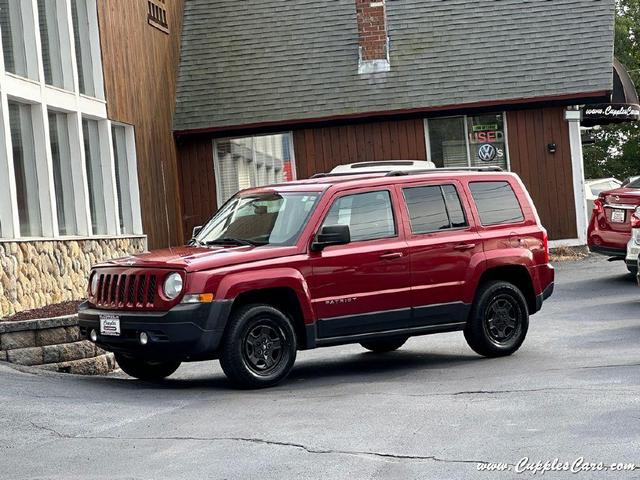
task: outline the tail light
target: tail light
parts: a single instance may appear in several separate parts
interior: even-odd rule
[[[631,216],[630,221],[632,229],[636,229],[640,228],[640,207],[637,207],[633,214]]]
[[[599,198],[595,200],[594,201],[594,213],[599,214],[604,214],[604,204],[603,199]]]
[[[543,237],[544,260],[544,263],[550,263],[549,241],[549,239],[548,234],[546,230],[544,230]]]

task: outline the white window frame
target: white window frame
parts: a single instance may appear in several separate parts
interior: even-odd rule
[[[432,161],[431,143],[430,136],[429,121],[434,120],[452,118],[463,118],[464,122],[465,139],[467,154],[467,166],[472,168],[471,161],[471,148],[469,140],[469,125],[468,121],[469,117],[477,116],[475,113],[470,115],[451,115],[439,117],[434,117],[424,118],[423,120],[425,136],[425,141],[427,152],[427,160]],[[511,165],[509,149],[508,118],[507,120],[507,111],[497,112],[503,115],[503,123],[505,139],[505,151],[507,170],[511,172]],[[494,112],[486,112],[491,114]]]
[[[97,97],[90,97],[79,92],[78,70],[76,59],[71,6],[71,0],[62,0],[64,8],[58,8],[61,47],[63,62],[69,62],[73,86],[72,90],[47,85],[44,77],[37,0],[19,0],[29,2],[32,18],[23,20],[24,24],[30,25],[35,43],[35,48],[27,50],[27,63],[31,62],[38,66],[38,80],[25,78],[5,71],[4,56],[0,54],[0,241],[29,239],[20,234],[8,106],[8,100],[32,104],[33,110],[34,145],[38,156],[38,165],[45,173],[38,189],[41,208],[42,234],[37,240],[48,239],[96,238],[121,236],[119,221],[114,156],[111,134],[111,122],[108,118],[104,90],[96,0],[86,0],[90,14],[89,28],[94,80]],[[49,110],[67,114],[77,228],[78,235],[63,237],[59,234],[48,117]],[[82,124],[82,118],[97,120],[99,129],[99,152],[105,187],[104,197],[107,227],[105,235],[92,235]],[[134,129],[128,125],[127,132],[127,152],[134,223],[134,232],[126,237],[143,235],[141,218]],[[0,49],[3,42],[0,36]]]
[[[252,157],[251,161],[254,178],[257,178],[257,165],[255,143],[256,138],[278,135],[289,136],[289,151],[291,159],[291,169],[292,181],[297,179],[295,152],[293,141],[293,131],[284,131],[265,134],[228,137],[215,138],[213,142],[214,175],[216,188],[216,197],[217,207],[220,208],[225,201],[223,197],[222,177],[221,173],[220,160],[218,154],[218,142],[225,142],[233,140],[251,138],[251,143]]]

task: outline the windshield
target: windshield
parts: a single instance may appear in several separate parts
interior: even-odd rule
[[[313,209],[320,193],[279,193],[271,192],[246,196],[236,196],[229,200],[203,228],[191,242],[200,245],[229,244],[246,245],[291,245],[295,244]]]

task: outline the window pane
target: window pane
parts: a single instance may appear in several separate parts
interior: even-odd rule
[[[505,144],[504,122],[502,114],[488,114],[468,117],[468,124],[471,158],[471,166],[498,166],[506,170],[507,168],[507,160]]]
[[[468,226],[466,219],[460,199],[456,189],[453,185],[443,185],[442,188],[448,213],[452,228],[460,228]]]
[[[99,131],[97,121],[85,119],[82,120],[83,128],[85,158],[89,196],[89,200],[92,225],[92,231],[94,235],[102,234],[106,234],[106,216],[104,194],[104,184],[101,165],[101,161],[99,145]]]
[[[128,159],[126,145],[126,131],[124,126],[114,126],[112,128],[112,137],[115,165],[116,184],[118,199],[120,229],[122,234],[133,234],[133,225],[130,183]]]
[[[220,192],[220,200],[224,202],[234,195],[237,191],[248,188],[294,180],[294,169],[290,134],[276,134],[272,135],[215,140],[215,146],[216,156],[215,171]]]
[[[79,89],[82,94],[96,97],[96,91],[93,74],[93,60],[91,54],[91,43],[89,25],[89,13],[87,7],[87,0],[71,0],[73,26],[77,65],[78,67]]]
[[[4,57],[6,71],[26,77],[28,76],[28,68],[24,34],[25,30],[23,25],[24,19],[29,19],[28,3],[14,0],[0,0],[0,26],[2,30],[3,53]]]
[[[408,188],[404,189],[404,194],[410,216],[411,225],[411,229],[414,234],[418,234],[437,231],[450,228],[450,224],[446,209],[444,200],[440,186],[427,186],[423,187]]]
[[[73,235],[77,234],[77,225],[75,215],[75,207],[74,188],[72,180],[71,153],[70,155],[68,124],[66,115],[61,113],[49,112],[48,116],[51,148],[54,183],[59,235]]]
[[[431,160],[438,167],[468,167],[467,148],[465,136],[464,116],[448,118],[432,119],[428,120],[428,125],[431,156]]]
[[[62,88],[72,89],[72,85],[65,81],[65,73],[63,67],[61,52],[60,28],[58,20],[58,11],[64,12],[64,4],[57,0],[38,0],[38,5],[39,25],[41,37],[43,64],[45,79],[46,83],[52,85]],[[66,77],[70,78],[70,74]]]
[[[352,241],[370,240],[380,238],[395,236],[395,226],[389,191],[379,191],[368,193],[345,196],[335,201],[322,226],[349,225]]]
[[[9,113],[15,175],[19,219],[20,223],[20,234],[24,237],[42,236],[41,218],[39,202],[38,172],[35,153],[31,110],[31,106],[13,102],[9,102]]]
[[[523,222],[524,218],[520,205],[512,188],[507,182],[474,182],[470,184],[470,189],[477,206],[482,225],[488,225]]]

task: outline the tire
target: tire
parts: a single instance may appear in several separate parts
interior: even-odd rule
[[[297,342],[294,328],[289,318],[279,310],[271,306],[262,304],[256,304],[243,307],[234,312],[228,325],[224,340],[220,357],[220,364],[229,381],[237,388],[252,389],[264,388],[276,385],[287,377],[295,361],[297,352]]]
[[[133,357],[119,353],[115,353],[115,358],[120,368],[128,375],[141,380],[152,381],[158,381],[170,376],[177,370],[181,363],[180,361],[158,362],[153,362]]]
[[[638,274],[638,267],[636,266],[631,265],[628,264],[626,265],[628,272],[635,276]]]
[[[466,326],[464,330],[464,335],[469,346],[478,354],[487,357],[496,357],[509,356],[517,351],[525,340],[529,324],[529,314],[526,300],[522,292],[513,284],[503,281],[491,281],[480,286]]]
[[[409,337],[395,337],[393,338],[388,338],[376,339],[359,343],[362,347],[375,353],[386,353],[397,350],[405,344]]]

